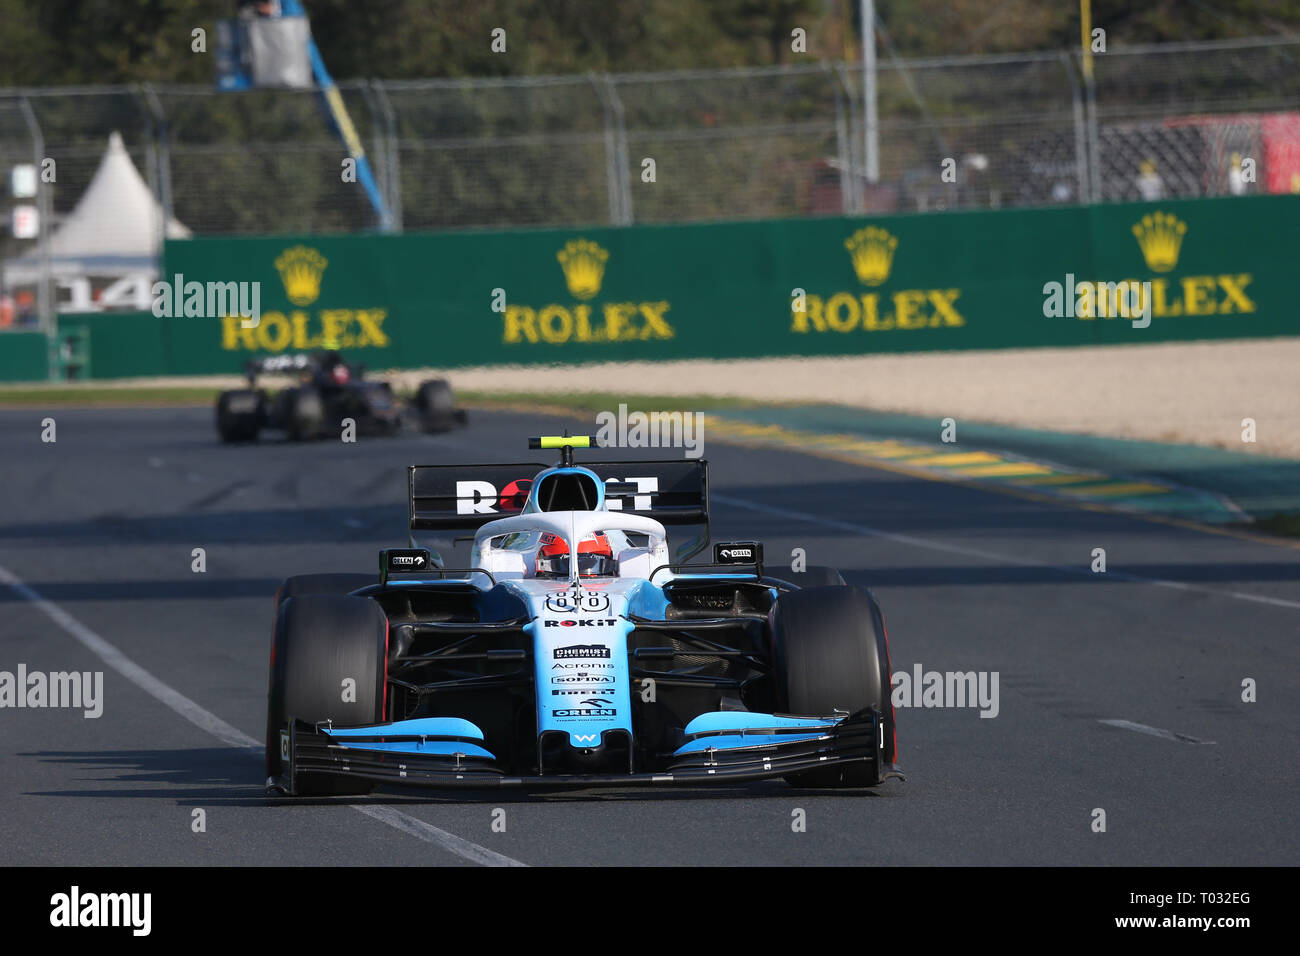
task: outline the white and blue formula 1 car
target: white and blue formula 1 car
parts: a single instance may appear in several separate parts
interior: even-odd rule
[[[412,547],[380,551],[380,575],[305,574],[287,579],[278,592],[271,655],[266,748],[267,787],[271,793],[307,796],[367,793],[377,785],[484,788],[685,785],[780,777],[797,786],[859,788],[898,777],[887,638],[883,617],[872,595],[827,567],[768,574],[757,541],[714,544],[712,564],[681,563],[708,547],[708,474],[705,460],[608,461],[574,465],[572,449],[592,447],[585,436],[530,439],[530,447],[560,449],[560,464],[410,466],[409,507],[411,532],[474,532],[468,569],[448,568],[434,550]],[[692,537],[671,556],[666,526],[693,528]]]

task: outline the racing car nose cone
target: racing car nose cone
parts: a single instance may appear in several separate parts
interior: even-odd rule
[[[545,773],[581,773],[630,771],[631,738],[627,732],[621,729],[612,729],[600,733],[598,742],[586,738],[597,736],[548,730],[542,736],[542,750]]]

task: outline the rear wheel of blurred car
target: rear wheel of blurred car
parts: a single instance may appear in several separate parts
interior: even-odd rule
[[[283,414],[285,430],[289,439],[293,441],[309,440],[319,436],[323,427],[324,415],[324,407],[319,393],[312,387],[300,387],[290,390],[284,398]]]
[[[415,394],[414,404],[421,430],[428,432],[438,432],[450,430],[456,426],[460,420],[456,408],[454,393],[449,383],[441,379],[431,379],[422,383]]]
[[[367,598],[333,594],[307,594],[280,600],[273,632],[268,698],[265,758],[267,778],[277,778],[281,772],[282,740],[289,718],[313,723],[328,720],[340,727],[375,724],[383,721],[387,675],[388,621],[378,604]],[[371,782],[327,774],[299,774],[295,782],[297,796],[364,795],[374,789]]]
[[[879,766],[868,762],[822,768],[789,775],[786,780],[797,787],[861,787],[879,784],[886,766],[895,762],[895,734],[889,656],[883,618],[871,593],[862,588],[847,586],[821,586],[784,594],[778,598],[772,615],[777,711],[802,716],[831,716],[837,712],[849,714],[873,708],[882,715],[884,730]]]
[[[264,415],[264,397],[261,392],[251,389],[226,390],[219,394],[216,406],[216,425],[221,441],[227,443],[243,442],[256,440]]]

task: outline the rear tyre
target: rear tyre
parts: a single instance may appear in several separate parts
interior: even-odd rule
[[[794,571],[782,572],[779,576],[803,588],[830,586],[842,586],[847,583],[838,570],[827,566],[807,566],[804,571],[798,572]]]
[[[301,441],[313,439],[320,435],[324,424],[324,406],[320,395],[314,388],[308,387],[293,388],[285,397],[283,413],[286,433],[291,441]]]
[[[249,389],[221,391],[216,404],[216,426],[221,441],[225,443],[247,442],[256,440],[264,417],[264,396],[260,391]]]
[[[463,416],[458,415],[455,405],[454,393],[449,383],[441,379],[432,379],[422,383],[416,392],[414,403],[421,429],[426,432],[440,432],[450,430],[463,421]]]
[[[329,719],[338,727],[380,723],[384,718],[387,663],[388,621],[379,605],[370,599],[345,595],[307,594],[281,601],[277,613],[273,635],[268,700],[265,758],[267,778],[277,778],[281,771],[281,736],[290,717],[313,722]],[[298,796],[357,795],[370,793],[374,784],[326,774],[299,774],[295,783]],[[347,680],[353,681],[354,693],[346,696],[343,689]]]
[[[780,595],[775,605],[773,631],[777,710],[798,715],[830,716],[837,711],[851,713],[873,708],[883,714],[884,740],[879,766],[867,763],[831,767],[789,775],[786,781],[800,787],[870,787],[880,783],[886,765],[895,763],[895,726],[891,699],[890,662],[883,618],[870,591],[858,587],[825,585]]]

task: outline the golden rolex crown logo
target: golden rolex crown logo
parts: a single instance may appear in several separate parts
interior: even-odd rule
[[[898,239],[882,228],[870,226],[859,230],[847,239],[844,244],[850,255],[854,270],[859,280],[868,286],[878,286],[887,279],[892,266],[892,259],[898,244]]]
[[[1155,272],[1168,272],[1176,266],[1187,225],[1172,214],[1157,211],[1143,217],[1132,229],[1148,267]]]
[[[317,251],[305,246],[296,246],[286,250],[275,260],[274,264],[280,275],[288,299],[295,305],[307,306],[319,297],[322,275],[329,262]]]
[[[576,239],[568,242],[563,250],[556,254],[563,271],[569,292],[577,298],[585,300],[593,297],[599,292],[605,266],[609,253],[595,243],[584,239]]]

